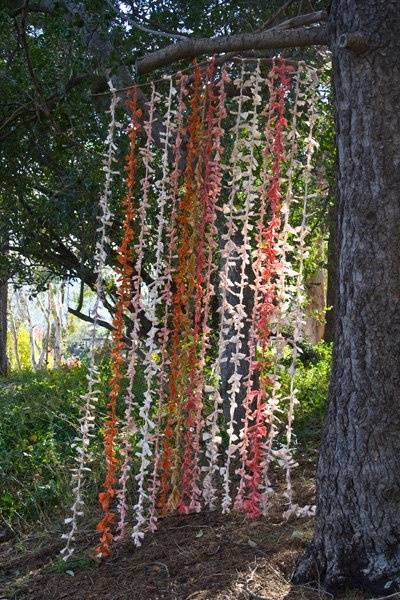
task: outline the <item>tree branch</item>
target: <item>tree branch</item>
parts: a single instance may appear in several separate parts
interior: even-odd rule
[[[93,323],[94,319],[88,315],[78,310],[71,307],[68,307],[68,311],[69,313],[86,322]],[[97,323],[98,325],[110,331],[113,331],[113,325],[108,322],[98,318]]]
[[[280,31],[306,26],[327,21],[328,17],[326,11],[323,10],[297,16],[289,19],[278,24],[273,28]]]
[[[144,32],[155,36],[162,37],[170,39],[177,39],[184,40],[188,39],[188,36],[182,34],[162,31],[163,30],[154,29],[149,26],[140,23],[128,17],[128,23],[133,27]]]
[[[138,75],[147,74],[159,68],[183,59],[193,59],[204,54],[219,54],[227,52],[238,52],[271,48],[302,47],[328,44],[328,31],[326,25],[317,27],[284,30],[273,29],[258,33],[248,33],[229,36],[222,36],[211,38],[205,38],[189,39],[166,47],[148,54],[136,61],[136,71]]]
[[[264,22],[262,26],[258,31],[262,31],[268,29],[273,26],[273,25],[278,17],[282,14],[293,4],[294,0],[287,0],[266,22]]]

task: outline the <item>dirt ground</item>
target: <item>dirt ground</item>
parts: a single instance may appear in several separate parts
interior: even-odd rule
[[[0,544],[0,600],[22,599],[37,600],[89,600],[94,599],[119,600],[324,600],[332,597],[315,588],[295,587],[290,584],[290,577],[297,559],[312,536],[313,519],[282,520],[277,507],[272,507],[270,517],[248,522],[242,515],[222,515],[216,512],[184,516],[172,516],[163,520],[158,531],[147,536],[141,548],[137,550],[130,541],[118,547],[110,558],[101,561],[95,558],[93,549],[97,539],[92,529],[81,532],[75,557],[65,564],[59,557],[58,552],[62,546],[59,531],[51,535],[48,531]],[[303,504],[312,503],[314,493],[312,476],[308,467],[297,469],[295,489]],[[361,600],[368,597],[362,593],[350,592],[340,597],[350,600]]]

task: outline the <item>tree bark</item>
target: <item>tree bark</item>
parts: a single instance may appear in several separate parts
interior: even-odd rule
[[[0,280],[0,376],[6,376],[8,372],[7,345],[7,312],[8,290],[8,285],[6,280]]]
[[[367,588],[379,596],[400,590],[400,296],[400,79],[400,6],[398,1],[378,0],[333,0],[331,7],[332,50],[337,113],[337,142],[339,167],[338,190],[338,214],[339,282],[334,355],[329,395],[329,406],[323,433],[317,472],[317,513],[314,539],[297,567],[294,582],[319,581],[326,589],[333,592],[346,586]]]
[[[338,254],[337,231],[337,202],[330,208],[328,219],[329,225],[328,256],[327,259],[327,283],[326,306],[325,318],[324,341],[329,342],[334,342],[336,303],[336,298],[338,283]]]

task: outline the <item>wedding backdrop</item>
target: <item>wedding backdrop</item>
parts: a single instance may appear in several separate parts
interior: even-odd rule
[[[318,71],[302,62],[292,64],[279,57],[273,61],[242,59],[220,65],[213,59],[192,69],[146,84],[147,99],[143,105],[143,87],[118,90],[109,82],[111,100],[104,158],[104,187],[99,203],[96,253],[97,297],[94,305],[87,392],[82,399],[82,413],[75,442],[76,464],[73,474],[73,498],[62,554],[65,560],[72,555],[79,521],[84,518],[85,485],[90,477],[91,441],[96,427],[102,428],[104,437],[105,477],[98,497],[103,515],[97,527],[100,537],[97,553],[107,557],[113,541],[130,534],[138,546],[147,531],[156,531],[158,519],[172,512],[190,513],[203,510],[242,511],[252,519],[268,513],[272,493],[271,467],[282,471],[286,486],[280,502],[285,516],[310,514],[314,509],[294,496],[291,483],[295,447],[294,420],[296,401],[295,373],[304,333],[306,299],[304,270],[310,199],[317,194],[319,182],[314,166],[320,85]],[[116,156],[126,130],[129,145],[125,165],[126,193],[121,201],[124,213],[122,238],[118,247],[117,300],[113,324],[108,410],[105,422],[96,413],[100,376],[95,362],[96,336],[102,303],[109,229],[114,219],[109,206],[113,181],[121,176]],[[134,380],[140,370],[144,375],[145,394],[136,398]],[[290,379],[289,393],[283,392],[281,382],[283,372]],[[124,402],[124,418],[117,419],[117,402]],[[124,104],[129,114],[129,126],[122,125]],[[222,389],[222,377],[228,384]]]

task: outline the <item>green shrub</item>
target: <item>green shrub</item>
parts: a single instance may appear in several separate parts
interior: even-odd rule
[[[36,372],[23,371],[0,381],[0,518],[9,526],[23,525],[33,519],[50,520],[58,509],[65,511],[71,500],[71,472],[76,454],[71,445],[77,433],[82,397],[86,390],[86,369],[84,365]],[[107,383],[110,374],[109,363],[104,360],[100,366],[101,385],[100,399],[97,405],[97,419],[96,434],[91,443],[92,463],[87,496],[94,499],[104,475],[103,445],[101,425],[106,412],[107,392]],[[143,394],[143,381],[139,374],[134,384],[134,393],[140,398]],[[118,412],[121,417],[124,410],[123,397],[118,405]]]
[[[318,444],[322,423],[326,408],[331,362],[332,349],[331,344],[321,342],[315,346],[307,344],[302,345],[302,353],[297,363],[294,381],[299,403],[296,407],[294,427],[296,437],[301,448],[308,444],[314,447]],[[282,376],[282,392],[286,397],[289,393],[290,378],[287,370]],[[286,360],[289,364],[290,357]]]
[[[17,520],[23,521],[29,518],[38,518],[45,509],[58,503],[65,492],[66,467],[71,464],[72,450],[70,445],[75,433],[76,421],[78,414],[79,396],[83,393],[85,385],[85,373],[83,368],[63,368],[55,371],[23,372],[0,382],[0,490],[0,515],[10,525]]]

